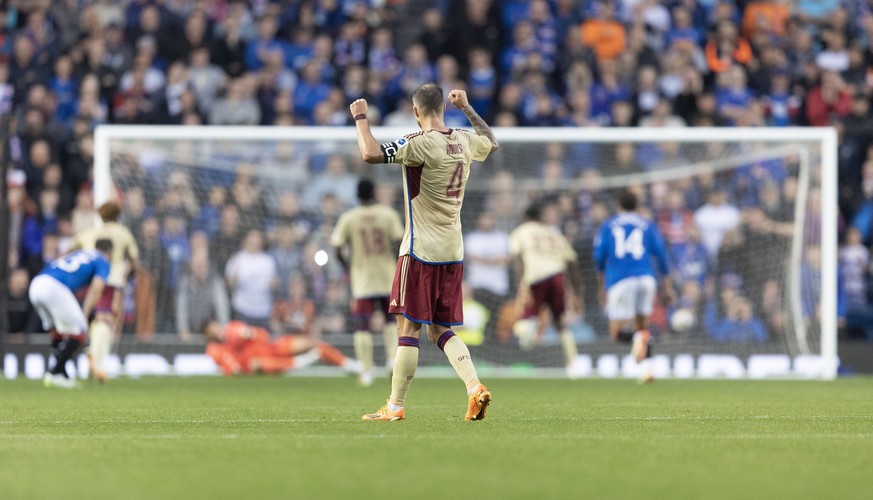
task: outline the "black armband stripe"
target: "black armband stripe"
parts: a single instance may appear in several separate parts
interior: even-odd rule
[[[383,155],[383,163],[395,163],[396,154],[399,148],[395,142],[390,142],[379,145]]]

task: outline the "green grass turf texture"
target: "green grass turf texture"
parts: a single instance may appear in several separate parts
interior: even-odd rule
[[[510,498],[873,499],[873,378],[857,378],[826,382],[766,381],[661,381],[645,387],[628,380],[488,380],[495,398],[485,421],[463,422],[466,400],[459,380],[418,378],[412,385],[405,422],[361,422],[360,415],[380,407],[388,392],[384,377],[373,388],[358,388],[350,378],[261,377],[230,379],[207,377],[120,379],[103,386],[88,384],[78,391],[48,390],[32,380],[0,381],[0,500],[25,499],[371,498],[390,499]]]

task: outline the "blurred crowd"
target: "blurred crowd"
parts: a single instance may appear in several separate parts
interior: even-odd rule
[[[474,107],[493,125],[574,127],[835,126],[841,135],[839,160],[841,231],[840,264],[841,319],[850,333],[873,338],[869,249],[873,239],[873,2],[862,0],[524,0],[129,0],[9,0],[0,7],[0,111],[10,124],[3,150],[10,161],[10,297],[15,307],[25,308],[27,280],[79,230],[93,224],[93,130],[97,124],[268,125],[310,126],[349,125],[348,102],[367,97],[373,124],[417,128],[408,95],[421,82],[436,81],[444,88],[466,88]],[[165,159],[144,144],[139,152],[123,152],[114,164],[128,222],[138,235],[146,267],[152,270],[151,293],[129,301],[152,302],[150,319],[130,329],[195,332],[203,315],[236,316],[287,330],[342,331],[348,298],[340,268],[313,264],[337,214],[354,203],[354,183],[363,170],[352,151],[330,154],[277,144],[267,155],[216,152],[214,156],[230,167],[211,177],[181,166],[199,151],[180,151]],[[787,329],[784,270],[752,254],[790,243],[796,217],[797,158],[753,164],[729,173],[706,172],[683,183],[650,184],[639,191],[670,242],[684,307],[696,309],[706,325],[698,330],[716,340],[779,338]],[[549,147],[520,167],[506,166],[489,180],[489,194],[468,197],[467,232],[509,232],[519,204],[512,199],[530,176],[561,204],[565,220],[562,226],[588,259],[592,227],[614,209],[607,191],[592,189],[598,176],[631,174],[686,162],[694,154],[674,144],[648,149],[626,144],[611,148]],[[813,221],[806,223],[802,274],[805,321],[815,324],[819,233]],[[471,302],[486,305],[492,331],[511,287],[472,284]],[[468,247],[468,271],[475,282],[476,265],[501,266],[502,259],[478,261],[475,242]],[[38,328],[30,315],[10,308],[14,332]],[[397,205],[396,179],[379,182],[382,202]],[[814,222],[821,194],[813,188],[804,208]],[[468,126],[463,114],[448,108],[447,125]],[[596,300],[590,300],[585,322],[597,325]],[[273,175],[291,186],[279,191]],[[660,322],[668,330],[668,310]]]

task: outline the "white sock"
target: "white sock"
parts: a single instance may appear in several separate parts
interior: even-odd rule
[[[373,366],[373,337],[370,332],[356,331],[353,335],[354,348],[356,357],[363,367],[363,370],[368,372],[372,370]]]
[[[643,376],[650,376],[652,373],[650,358],[646,358],[639,363],[640,367],[641,367]]]
[[[560,340],[565,359],[565,366],[571,366],[578,353],[578,350],[575,338],[572,331],[568,328],[567,328],[560,331]]]
[[[404,344],[397,347],[391,386],[391,393],[389,397],[389,404],[393,404],[397,406],[402,406],[405,402],[406,397],[416,371],[419,357],[419,339],[411,337],[402,337]]]
[[[444,353],[460,378],[464,383],[469,395],[480,384],[475,367],[472,361],[468,348],[459,337],[453,335],[447,340],[443,346]]]
[[[112,337],[112,333],[110,325],[106,322],[101,320],[96,320],[91,323],[89,332],[90,342],[89,351],[91,355],[91,360],[93,364],[92,370],[105,370],[104,363],[110,352]]]
[[[352,373],[359,374],[364,371],[362,363],[357,360],[349,358],[346,358],[342,363],[341,367],[346,371]]]
[[[294,356],[294,368],[300,368],[309,366],[317,362],[320,358],[320,351],[316,348],[314,348],[301,354]]]

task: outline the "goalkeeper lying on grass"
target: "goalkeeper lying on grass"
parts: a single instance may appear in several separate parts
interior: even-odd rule
[[[232,321],[224,326],[213,320],[207,323],[203,330],[209,342],[205,351],[216,363],[224,375],[263,373],[275,374],[302,367],[321,361],[339,366],[350,373],[361,373],[360,365],[357,361],[347,357],[334,347],[322,341],[316,341],[303,335],[284,335],[272,340],[268,331],[262,328],[251,326],[239,321]]]

